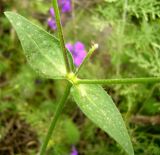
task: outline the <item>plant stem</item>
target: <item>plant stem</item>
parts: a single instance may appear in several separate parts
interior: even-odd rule
[[[143,77],[145,78],[131,78],[115,79],[90,79],[92,80],[86,79],[78,79],[76,83],[79,84],[129,84],[144,83],[160,83],[160,77],[145,77],[147,78]]]
[[[55,12],[55,16],[57,28],[60,41],[61,49],[62,50],[64,59],[67,72],[68,73],[70,73],[71,69],[70,68],[68,59],[67,54],[67,50],[66,50],[64,38],[62,28],[61,22],[59,9],[58,5],[57,0],[52,0],[53,6]]]
[[[83,61],[82,63],[77,70],[76,69],[75,75],[77,75],[81,69],[86,63],[93,53],[98,47],[98,44],[94,44],[91,48],[87,54],[87,55]]]
[[[60,102],[59,103],[55,113],[55,115],[52,120],[50,125],[49,129],[45,138],[45,140],[42,146],[40,153],[40,155],[44,155],[48,144],[49,140],[51,137],[56,124],[59,117],[63,109],[65,103],[70,93],[70,91],[72,84],[68,82],[68,83],[63,96]]]

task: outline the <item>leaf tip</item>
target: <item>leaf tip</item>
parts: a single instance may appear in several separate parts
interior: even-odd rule
[[[12,12],[10,11],[5,11],[4,14],[7,18]]]
[[[15,12],[9,11],[5,11],[4,14],[8,19],[11,23],[13,18],[13,13]]]
[[[127,154],[130,155],[134,155],[134,151],[133,146],[130,140],[130,143],[128,147],[123,147]]]

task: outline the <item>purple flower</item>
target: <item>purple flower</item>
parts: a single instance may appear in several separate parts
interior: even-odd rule
[[[71,0],[58,0],[59,6],[60,6],[63,13],[70,12],[72,9],[72,4]]]
[[[84,51],[85,49],[85,47],[83,43],[79,41],[77,42],[76,42],[74,46],[75,50],[75,53],[79,55],[81,55],[81,51]]]
[[[71,0],[58,0],[58,4],[60,8],[62,13],[64,13],[71,12],[72,8],[72,4]],[[54,8],[51,7],[49,11],[51,16],[54,17],[55,17]]]
[[[50,15],[53,17],[55,17],[54,9],[51,7],[49,11]]]
[[[67,43],[66,46],[66,48],[72,53],[70,54],[74,54],[72,52],[74,51],[74,47],[73,46],[71,43]]]
[[[48,25],[51,29],[56,30],[57,26],[56,28],[56,21],[52,18],[48,18]]]
[[[58,4],[60,8],[62,13],[66,13],[71,11],[72,9],[72,4],[71,0],[58,0]],[[48,19],[48,25],[51,29],[56,30],[56,26],[55,15],[54,8],[51,7],[49,11],[51,17]]]
[[[79,41],[74,44],[68,43],[66,44],[66,48],[69,50],[72,55],[74,60],[74,65],[75,63],[76,67],[80,66],[86,56],[87,52],[86,52],[84,44],[81,42]]]
[[[72,146],[72,151],[70,155],[78,155],[78,152],[74,146]]]

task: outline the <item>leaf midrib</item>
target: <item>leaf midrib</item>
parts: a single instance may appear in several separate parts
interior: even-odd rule
[[[28,37],[29,38],[32,40],[39,50],[41,55],[44,56],[48,61],[49,59],[49,61],[51,64],[51,66],[52,64],[55,69],[56,70],[61,74],[63,75],[63,72],[60,72],[57,68],[55,64],[53,63],[52,59],[50,59],[47,55],[43,54],[42,50],[41,49],[38,45],[36,41],[37,40],[34,40],[29,34],[28,36],[28,32],[27,34],[24,30],[24,32]],[[22,28],[22,30],[23,30],[23,29]]]
[[[88,99],[91,104],[94,105],[95,109],[97,107],[96,104],[94,104],[94,101],[91,99],[86,95],[85,97]],[[119,143],[119,141],[117,142],[126,150],[123,145],[121,145],[121,143]],[[106,132],[108,133],[108,128]],[[100,113],[102,110],[100,110]],[[109,134],[112,137],[112,135]],[[78,89],[78,88],[75,88]],[[115,139],[115,140],[118,141]],[[105,116],[106,117],[106,115]],[[127,136],[128,137],[128,135]],[[93,104],[92,103],[93,103]],[[94,120],[93,121],[94,121]],[[105,130],[105,129],[104,129]],[[129,143],[128,144],[129,144]],[[128,151],[127,152],[128,152]]]

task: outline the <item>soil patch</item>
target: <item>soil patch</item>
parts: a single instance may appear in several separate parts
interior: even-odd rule
[[[32,151],[37,152],[39,147],[39,144],[38,137],[35,131],[33,131],[33,130],[29,124],[24,121],[26,120],[21,119],[19,115],[14,113],[10,111],[5,111],[7,112],[0,113],[1,130],[3,130],[3,135],[4,135],[2,139],[0,139],[0,155],[13,155],[17,154],[24,155],[29,155],[29,150]]]

